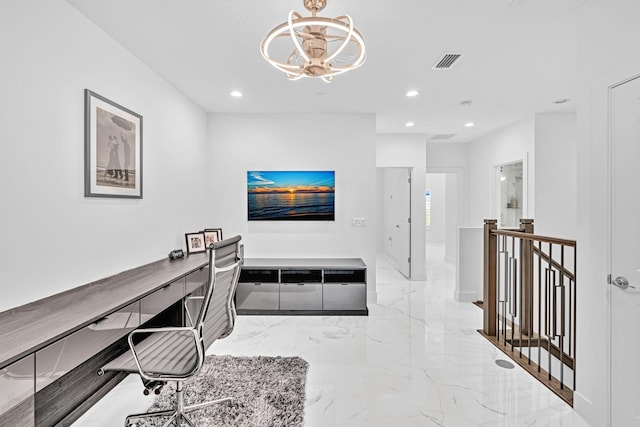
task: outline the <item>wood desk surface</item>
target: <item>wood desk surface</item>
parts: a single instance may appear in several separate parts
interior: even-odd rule
[[[18,307],[0,313],[0,369],[37,350],[75,331],[80,329],[125,306],[190,273],[208,265],[208,254],[191,254],[183,259],[171,261],[167,259],[161,260],[139,267]]]

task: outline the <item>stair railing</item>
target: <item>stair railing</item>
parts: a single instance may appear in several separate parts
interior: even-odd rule
[[[519,229],[498,229],[496,219],[486,219],[484,226],[484,255],[483,324],[482,334],[516,362],[572,406],[576,380],[575,361],[576,339],[576,241],[538,235],[534,235],[533,219],[521,219]]]

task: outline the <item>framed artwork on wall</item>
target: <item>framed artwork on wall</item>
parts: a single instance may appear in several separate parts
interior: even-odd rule
[[[92,91],[85,89],[85,197],[99,197],[142,198],[142,116]]]
[[[195,253],[206,252],[205,238],[203,232],[197,232],[195,233],[189,233],[185,234],[186,245],[188,254]]]
[[[211,229],[206,229],[202,232],[204,233],[206,247],[208,248],[211,243],[217,242],[222,240],[223,239],[222,234],[222,229],[220,228],[209,228]]]
[[[247,195],[248,221],[335,221],[335,171],[247,171]]]

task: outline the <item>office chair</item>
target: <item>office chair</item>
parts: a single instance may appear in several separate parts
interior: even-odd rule
[[[152,391],[158,394],[163,385],[170,381],[176,381],[176,406],[168,410],[130,415],[126,417],[125,426],[135,425],[131,420],[169,416],[163,427],[169,426],[173,421],[178,427],[183,422],[190,426],[195,427],[192,421],[187,417],[187,413],[233,399],[228,397],[188,406],[184,406],[183,381],[196,375],[203,365],[206,350],[215,340],[228,336],[233,329],[236,315],[233,299],[239,276],[242,260],[240,256],[240,235],[210,244],[209,265],[209,276],[203,296],[190,296],[185,299],[185,309],[190,325],[183,327],[143,328],[132,331],[128,337],[130,351],[111,361],[100,370],[99,375],[111,371],[139,373],[145,387],[145,395]],[[193,318],[189,309],[195,301],[200,307],[197,317]]]

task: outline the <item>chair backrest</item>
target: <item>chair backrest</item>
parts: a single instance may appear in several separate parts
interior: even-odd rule
[[[204,352],[217,339],[224,337],[230,334],[234,327],[236,315],[233,299],[239,278],[242,261],[240,254],[240,235],[210,244],[209,265],[209,277],[202,306],[195,325],[198,330]]]

